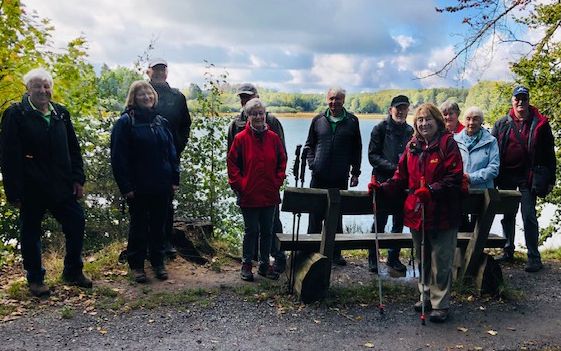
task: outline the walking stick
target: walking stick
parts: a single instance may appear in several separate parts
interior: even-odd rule
[[[293,168],[293,172],[295,180],[295,187],[298,187],[298,183],[300,167],[300,157],[302,145],[298,144],[295,151],[295,159]],[[294,265],[295,259],[295,251],[294,248],[291,252],[291,261],[289,275],[289,280],[288,282],[289,286],[288,290],[291,295],[293,292],[294,281],[295,269]],[[295,243],[295,233],[296,235],[296,243],[298,240],[298,235],[300,219],[301,214],[293,213],[292,237],[291,238],[292,243]],[[295,232],[296,224],[296,217],[298,217],[298,228]]]
[[[377,217],[376,193],[376,190],[373,190],[372,195],[372,201],[373,215],[375,234],[375,242],[377,261],[377,267],[380,267],[380,263],[379,259],[380,255],[379,248],[378,232]],[[379,303],[378,307],[379,309],[379,313],[383,315],[384,313],[384,307],[382,299],[382,283],[381,278],[379,273],[378,276],[378,283]],[[375,175],[371,175],[371,183],[375,183],[376,179]]]
[[[300,187],[304,186],[306,167],[307,158],[307,154],[309,150],[309,147],[305,147],[302,151],[301,157],[300,172],[299,179],[300,177]],[[298,217],[296,235],[296,241],[298,241],[299,230],[300,224],[301,215],[302,214],[298,213]],[[295,185],[298,186],[298,184]]]
[[[421,298],[422,302],[421,303],[421,317],[420,315],[422,325],[426,325],[425,306],[425,251],[424,253],[425,247],[425,207],[423,202],[421,200],[420,204],[421,208],[421,221],[422,219],[421,228],[421,254],[420,252],[421,258],[421,283],[422,287]],[[423,175],[420,180],[420,187],[425,187],[425,179]]]

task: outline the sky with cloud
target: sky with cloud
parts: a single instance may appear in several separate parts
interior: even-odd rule
[[[446,77],[415,78],[437,70],[453,56],[455,46],[461,43],[464,29],[461,16],[437,13],[434,7],[446,5],[444,1],[422,0],[376,1],[372,0],[286,0],[282,1],[268,0],[161,0],[156,2],[143,0],[88,0],[78,2],[74,0],[22,0],[28,9],[37,11],[40,17],[49,18],[55,27],[54,43],[59,46],[80,35],[84,35],[89,42],[89,61],[97,68],[104,63],[112,67],[119,65],[129,67],[144,52],[151,40],[155,41],[155,49],[149,54],[153,57],[164,57],[169,63],[169,80],[172,85],[182,88],[193,82],[202,85],[204,80],[205,60],[226,71],[230,83],[252,82],[258,85],[283,91],[306,92],[324,91],[327,86],[338,85],[355,92],[395,88],[451,87],[468,87],[480,80],[512,80],[508,65],[521,51],[514,45],[503,45],[490,56],[491,42],[483,43],[475,56],[461,72],[455,66]]]

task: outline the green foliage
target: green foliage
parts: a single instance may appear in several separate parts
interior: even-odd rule
[[[134,81],[143,79],[142,75],[138,72],[136,70],[124,67],[118,67],[110,70],[108,66],[104,64],[101,69],[101,73],[97,87],[101,106],[108,111],[120,112],[124,110],[126,97],[130,86]]]
[[[510,99],[512,91],[512,84],[494,81],[484,81],[478,83],[471,87],[465,101],[464,110],[472,106],[478,106],[484,113],[485,119],[485,123],[488,127],[492,127],[495,121],[504,116],[510,107]]]
[[[227,74],[214,75],[214,65],[209,65],[205,74],[205,95],[199,95],[198,105],[201,109],[193,111],[193,120],[190,140],[185,151],[182,167],[180,190],[176,198],[178,203],[177,212],[178,216],[193,218],[208,218],[214,226],[214,234],[215,238],[227,241],[233,248],[239,246],[243,234],[241,216],[232,193],[228,185],[226,163],[226,144],[227,140],[226,133],[230,119],[218,116],[222,106],[223,88],[226,82]]]

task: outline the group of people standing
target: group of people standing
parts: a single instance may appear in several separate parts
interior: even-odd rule
[[[463,123],[459,122],[460,109],[457,103],[448,101],[437,107],[429,102],[416,107],[412,125],[407,122],[410,105],[408,97],[399,94],[392,99],[387,118],[372,128],[367,155],[375,178],[368,184],[369,192],[377,192],[378,212],[372,230],[383,231],[392,212],[392,232],[402,232],[404,224],[411,230],[417,259],[423,261],[424,281],[419,281],[420,299],[414,306],[419,311],[424,307],[431,312],[428,320],[441,323],[448,318],[453,261],[458,231],[473,231],[477,217],[462,215],[461,198],[470,189],[498,188],[520,190],[525,237],[528,250],[527,272],[537,272],[543,268],[537,247],[538,231],[535,205],[537,196],[545,196],[554,186],[556,164],[552,132],[546,117],[528,103],[530,95],[527,88],[519,86],[514,89],[508,115],[496,122],[491,133],[483,127],[484,115],[480,107],[470,107],[464,113]],[[253,280],[251,261],[256,250],[254,243],[259,237],[259,274],[275,280],[284,267],[285,258],[281,252],[280,264],[268,265],[272,233],[280,232],[280,227],[271,231],[274,213],[278,214],[279,192],[286,166],[286,154],[283,131],[277,118],[266,112],[253,84],[245,84],[238,90],[244,111],[230,125],[228,161],[229,182],[237,195],[244,217],[245,231],[241,277],[245,280]],[[312,119],[305,145],[308,165],[312,173],[310,188],[345,188],[357,186],[361,167],[362,145],[358,118],[344,108],[345,90],[331,87],[326,94],[327,109]],[[514,219],[506,215],[502,222],[507,241],[501,261],[512,260],[514,249]],[[387,267],[402,272],[407,269],[400,260],[398,247],[388,250]],[[321,233],[323,214],[310,214],[308,233]],[[370,272],[378,273],[377,251],[371,248],[367,259]],[[334,252],[333,264],[345,265],[346,261],[340,252]],[[341,216],[336,231],[343,232]],[[421,253],[422,240],[425,248]]]
[[[421,297],[414,309],[432,309],[430,320],[440,323],[448,318],[453,257],[459,228],[471,232],[477,218],[461,217],[461,196],[469,188],[519,189],[522,194],[521,206],[528,257],[526,272],[536,272],[543,268],[538,248],[538,227],[535,207],[537,196],[546,196],[554,186],[556,165],[553,135],[547,118],[529,103],[530,95],[527,88],[520,86],[514,89],[508,114],[496,122],[491,133],[483,127],[484,117],[481,108],[469,107],[464,114],[464,125],[459,121],[460,109],[456,103],[446,102],[439,108],[429,103],[416,107],[412,125],[406,121],[411,106],[408,97],[400,94],[392,99],[387,118],[372,128],[367,155],[375,177],[367,186],[380,203],[375,227],[382,233],[392,212],[392,232],[402,232],[404,225],[411,229],[417,260],[423,255],[425,281],[419,283]],[[31,294],[45,297],[51,292],[44,282],[45,270],[41,263],[41,221],[48,210],[61,225],[66,239],[63,281],[89,289],[93,283],[83,272],[82,251],[85,221],[83,210],[78,201],[83,195],[85,178],[80,147],[67,109],[52,101],[53,78],[45,69],[33,69],[24,76],[26,91],[20,103],[13,104],[4,113],[0,132],[1,168],[7,201],[20,209],[22,255]],[[140,283],[148,281],[143,264],[148,257],[157,279],[168,279],[163,257],[176,255],[171,240],[174,192],[178,189],[180,156],[188,141],[191,123],[185,96],[167,83],[167,62],[161,58],[150,61],[147,73],[151,81],[135,81],[129,89],[125,110],[115,124],[111,134],[111,163],[116,182],[129,207],[130,221],[127,260],[135,280]],[[273,245],[274,233],[283,232],[279,217],[280,189],[286,177],[287,155],[282,124],[267,111],[254,85],[246,83],[237,88],[242,110],[229,125],[227,164],[229,183],[237,197],[244,221],[241,279],[253,281],[252,262],[257,254],[257,274],[276,280],[286,267],[286,256]],[[327,109],[312,119],[305,144],[308,166],[312,173],[310,187],[346,189],[357,186],[361,168],[362,145],[358,118],[344,107],[346,92],[340,88],[330,88],[326,94]],[[502,222],[507,241],[501,261],[513,260],[515,217],[506,215]],[[387,267],[399,271],[407,270],[399,258],[399,248],[388,250]],[[310,214],[308,233],[320,233],[324,219],[321,214]],[[369,271],[378,273],[377,250],[370,249],[368,260]],[[340,252],[335,252],[334,264],[345,265],[346,261]],[[341,216],[336,230],[343,232]],[[274,264],[270,265],[269,257],[274,256]],[[420,252],[423,239],[425,250]]]
[[[81,149],[68,110],[52,101],[53,81],[51,74],[42,68],[35,68],[22,77],[26,90],[21,102],[13,104],[4,112],[0,131],[1,169],[7,201],[20,210],[21,251],[29,289],[34,296],[41,297],[50,295],[50,289],[44,282],[45,271],[41,261],[41,223],[48,210],[61,225],[67,243],[62,280],[66,283],[86,288],[92,288],[92,280],[84,274],[82,256],[85,222],[83,208],[77,201],[83,197],[85,179]],[[129,89],[125,110],[115,124],[111,134],[111,163],[116,182],[129,207],[130,222],[127,251],[127,260],[135,281],[142,283],[147,281],[143,262],[148,257],[157,279],[164,280],[169,278],[164,263],[164,255],[173,256],[176,252],[171,243],[173,216],[173,195],[179,185],[179,161],[188,139],[191,123],[185,96],[167,83],[167,62],[160,58],[149,62],[147,73],[151,81],[134,81]]]

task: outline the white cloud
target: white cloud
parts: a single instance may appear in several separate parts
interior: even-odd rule
[[[457,30],[460,18],[437,14],[434,10],[437,0],[426,1],[410,0],[391,2],[332,0],[285,1],[223,0],[165,0],[156,4],[147,0],[91,0],[78,3],[73,0],[22,0],[32,9],[36,9],[40,17],[50,18],[55,26],[55,47],[61,47],[70,40],[82,34],[88,39],[90,62],[98,67],[102,64],[130,66],[147,47],[151,40],[155,38],[155,49],[151,55],[165,57],[170,63],[170,84],[185,88],[192,82],[202,85],[206,59],[229,72],[228,81],[234,84],[249,81],[268,87],[294,91],[323,91],[327,86],[337,84],[351,91],[373,90],[390,87],[394,88],[457,85],[456,76],[443,79],[415,80],[415,75],[439,68],[453,53],[450,32]],[[509,70],[500,53],[500,59],[488,66],[483,77],[499,77]],[[465,72],[465,81],[472,82],[478,80],[475,65]]]

